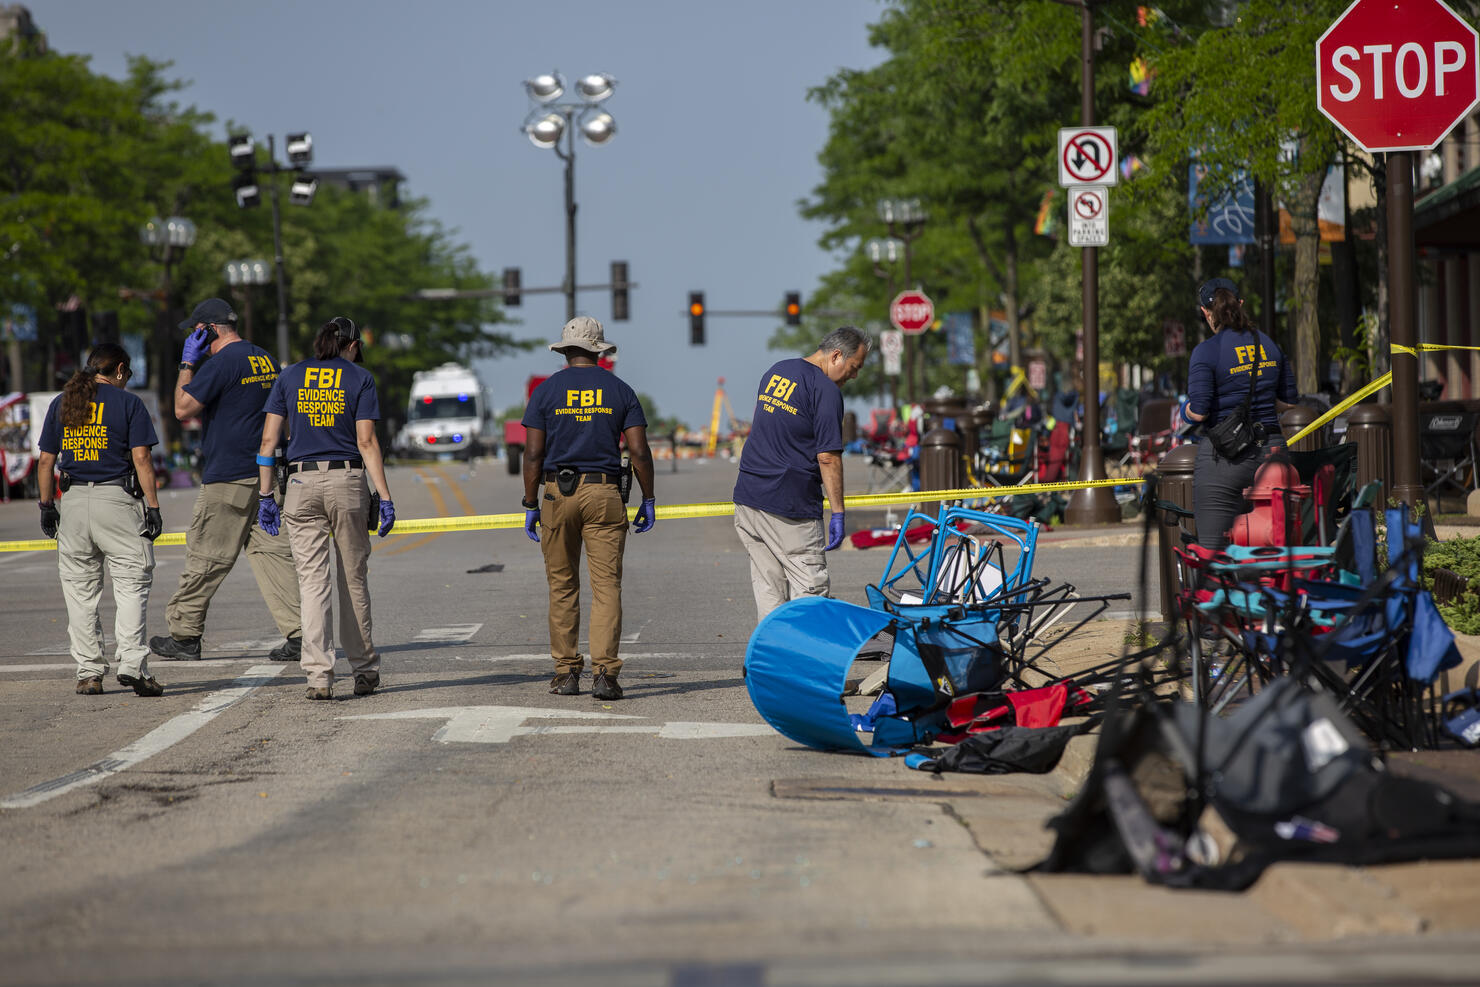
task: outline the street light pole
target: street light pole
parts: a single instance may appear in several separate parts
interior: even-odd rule
[[[147,246],[158,249],[157,258],[163,265],[152,351],[152,368],[155,375],[154,388],[159,401],[161,423],[165,430],[167,441],[179,434],[173,415],[162,413],[173,405],[173,376],[169,371],[173,356],[171,317],[171,304],[173,289],[172,269],[186,249],[195,242],[196,226],[184,217],[172,216],[164,220],[155,217],[149,220],[140,231],[140,239]]]
[[[564,177],[565,214],[566,220],[565,257],[565,274],[562,286],[566,301],[566,320],[574,319],[576,312],[576,216],[577,207],[574,191],[574,164],[575,156],[574,131],[570,126],[571,110],[565,109],[567,148],[563,152],[557,143],[553,151],[565,162]]]
[[[276,344],[279,367],[286,367],[289,362],[289,329],[287,309],[287,295],[281,227],[280,190],[276,176],[277,168],[274,137],[269,133],[268,140],[270,168],[272,172],[271,197],[278,310],[276,333]]]

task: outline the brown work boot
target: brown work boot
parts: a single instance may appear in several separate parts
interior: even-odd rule
[[[309,686],[306,691],[305,698],[316,701],[329,700],[333,699],[332,692],[332,685],[324,687],[317,687]]]
[[[580,691],[579,683],[580,677],[580,671],[562,672],[555,675],[551,682],[549,690],[551,694],[566,696],[579,695]]]
[[[164,694],[164,686],[153,677],[147,675],[137,676],[121,673],[117,677],[120,685],[133,688],[137,696],[146,697],[158,697]]]
[[[595,699],[606,700],[619,700],[623,698],[623,690],[617,681],[617,677],[603,669],[596,672],[593,682],[592,695]]]
[[[95,676],[79,679],[77,682],[75,692],[79,695],[100,695],[104,694],[103,680],[101,676]]]
[[[380,684],[380,677],[378,673],[361,673],[355,675],[353,692],[357,696],[367,696],[373,694]]]

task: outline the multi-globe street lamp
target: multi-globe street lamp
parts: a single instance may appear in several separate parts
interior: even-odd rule
[[[879,238],[875,237],[866,241],[864,248],[872,264],[874,275],[884,280],[886,284],[885,303],[887,307],[895,295],[894,266],[904,255],[905,241],[893,237]],[[890,407],[898,407],[896,376],[891,376],[881,371],[880,380],[881,398],[887,381]],[[879,350],[882,367],[884,356],[882,345]]]
[[[161,219],[155,216],[146,221],[139,231],[140,241],[149,248],[152,258],[162,265],[162,278],[158,296],[157,315],[152,348],[152,368],[155,390],[162,409],[173,407],[173,375],[168,372],[174,353],[172,326],[172,275],[174,266],[196,239],[196,226],[190,219],[177,216]],[[173,416],[162,413],[161,418],[167,430],[172,430]]]
[[[584,141],[593,146],[601,146],[609,142],[616,132],[615,119],[600,105],[612,95],[617,80],[606,74],[584,75],[577,81],[574,94],[579,99],[560,101],[567,91],[565,79],[557,72],[534,76],[523,84],[532,105],[521,129],[536,147],[552,149],[564,163],[564,191],[566,226],[565,274],[562,287],[566,300],[566,320],[576,316],[576,206],[574,194],[575,135],[578,129]]]
[[[928,216],[918,199],[883,198],[876,205],[878,218],[885,224],[889,237],[903,243],[904,283],[906,288],[916,288],[912,273],[912,242],[921,235]],[[916,354],[916,339],[914,335],[907,335],[905,341],[905,367],[907,400],[913,405],[917,398],[915,374]],[[924,377],[922,365],[920,377]]]

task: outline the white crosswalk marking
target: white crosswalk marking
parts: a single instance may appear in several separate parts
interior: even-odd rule
[[[463,644],[469,642],[483,625],[479,623],[473,623],[431,628],[423,628],[412,640],[417,643],[436,643]]]
[[[692,722],[680,721],[667,723],[570,725],[566,724],[524,724],[527,719],[563,719],[634,720],[643,717],[565,709],[494,706],[468,706],[409,710],[341,717],[356,720],[438,719],[447,721],[431,738],[434,742],[504,744],[519,736],[628,733],[653,735],[661,739],[689,740],[775,736],[775,731],[766,724]]]

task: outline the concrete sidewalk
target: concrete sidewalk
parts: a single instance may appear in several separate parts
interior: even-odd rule
[[[1352,867],[1293,863],[1272,865],[1251,889],[1238,893],[1173,890],[1150,885],[1136,875],[1031,874],[1024,877],[1065,932],[1132,945],[1169,938],[1199,948],[1318,942],[1376,937],[1427,937],[1453,945],[1455,936],[1480,943],[1480,863],[1479,859]],[[1018,871],[1044,858],[1054,836],[1045,826],[1081,788],[1093,761],[1098,732],[1073,739],[1056,769],[1048,774],[988,776],[911,771],[898,761],[881,763],[878,778],[861,787],[857,778],[776,779],[772,789],[778,798],[932,801],[969,830],[976,845],[997,867]],[[1100,664],[1141,645],[1130,620],[1092,622],[1052,650],[1057,668],[1066,673]],[[1445,785],[1460,796],[1480,801],[1480,751],[1447,751],[1390,757],[1394,770],[1417,774]],[[1480,651],[1480,637],[1461,641],[1471,676]]]

